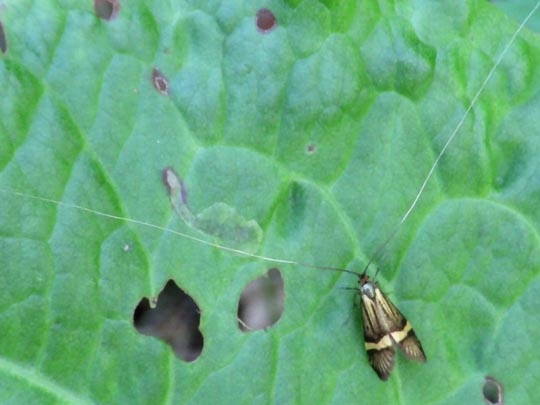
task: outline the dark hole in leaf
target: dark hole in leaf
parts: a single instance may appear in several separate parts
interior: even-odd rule
[[[94,0],[94,6],[96,15],[100,18],[108,21],[116,18],[118,12],[120,7],[119,0]]]
[[[484,399],[487,404],[494,405],[503,405],[503,392],[502,385],[495,378],[487,376],[485,380],[482,391]]]
[[[154,68],[152,74],[152,79],[154,87],[162,94],[164,95],[168,95],[169,94],[168,89],[169,87],[167,78],[163,75],[161,73],[158,69]]]
[[[313,144],[308,144],[306,148],[306,152],[309,154],[312,154],[316,152],[316,146]]]
[[[260,31],[264,33],[269,31],[276,27],[276,19],[273,13],[269,9],[263,8],[258,11],[256,17],[256,21],[257,27]]]
[[[141,334],[158,337],[170,345],[178,357],[188,362],[196,360],[199,356],[204,344],[203,337],[198,328],[200,321],[200,311],[194,300],[176,285],[173,280],[169,280],[157,298],[150,302],[146,297],[141,300],[134,312],[134,325]]]
[[[0,49],[4,55],[7,51],[7,40],[4,29],[3,25],[0,21]]]
[[[250,331],[268,328],[277,322],[281,316],[284,306],[284,283],[280,272],[277,268],[272,268],[265,274],[259,277],[248,284],[242,293],[240,298],[237,312],[239,327],[242,331]]]

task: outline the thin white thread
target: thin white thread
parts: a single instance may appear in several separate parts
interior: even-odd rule
[[[68,203],[48,198],[31,195],[8,189],[4,189],[0,188],[0,192],[10,194],[21,196],[27,198],[56,204],[56,205],[74,209],[100,216],[116,220],[120,220],[135,224],[141,225],[160,230],[169,233],[216,248],[254,258],[276,263],[287,264],[292,264],[296,265],[300,263],[291,260],[277,259],[251,253],[218,244],[177,231],[144,221],[116,215],[110,214],[79,205]]]
[[[93,214],[99,216],[116,220],[120,220],[135,224],[141,225],[160,230],[164,232],[176,235],[212,247],[244,256],[275,263],[295,265],[310,268],[343,272],[353,274],[359,276],[360,274],[350,270],[326,266],[320,266],[291,260],[275,258],[255,254],[244,251],[208,241],[182,232],[177,231],[144,221],[107,213],[71,203],[67,203],[52,199],[28,194],[13,190],[0,188],[0,193],[22,196],[22,197],[55,204],[55,205],[75,209]]]
[[[497,68],[515,40],[528,21],[540,6],[540,0],[521,23],[499,56],[472,100],[469,106],[466,110],[463,116],[454,130],[441,150],[434,162],[411,205],[400,221],[398,226],[401,226],[408,217],[416,205],[426,186],[433,174],[435,169],[446,150],[455,137],[467,118],[470,112],[476,103]]]
[[[0,192],[4,193],[55,204],[59,206],[75,209],[111,219],[124,221],[131,223],[145,226],[163,231],[169,233],[209,246],[226,251],[253,258],[275,263],[288,264],[320,269],[341,271],[353,274],[361,275],[352,271],[324,266],[317,266],[303,263],[291,260],[281,259],[254,254],[215,243],[180,232],[144,221],[129,218],[110,214],[79,205],[64,202],[48,198],[32,195],[9,189],[0,188]],[[534,7],[523,20],[502,51],[470,103],[464,114],[436,158],[421,186],[410,206],[401,219],[388,238],[381,244],[367,264],[362,274],[366,273],[369,266],[394,237],[402,225],[407,219],[416,206],[435,170],[440,160],[464,123],[492,76],[513,43],[528,21],[540,6],[539,0]]]
[[[389,236],[377,249],[374,254],[368,262],[364,269],[363,274],[367,272],[368,268],[373,261],[379,256],[382,251],[395,236],[404,222],[405,222],[416,206],[435,170],[440,160],[454,139],[464,123],[472,109],[503,59],[519,34],[528,21],[540,6],[540,1],[538,1],[535,6],[522,21],[498,57],[481,85],[472,100],[465,112],[436,158],[413,201],[397,225],[392,231]]]

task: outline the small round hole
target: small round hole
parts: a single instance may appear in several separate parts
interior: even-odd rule
[[[119,0],[94,0],[94,7],[96,15],[100,18],[107,21],[114,19],[116,17],[120,7]]]
[[[265,33],[274,29],[277,24],[276,18],[273,13],[269,9],[263,8],[258,11],[256,17],[256,24],[259,31]]]
[[[310,155],[316,153],[316,147],[315,145],[310,143],[306,147],[306,153]]]
[[[482,391],[485,403],[491,405],[503,405],[503,392],[502,385],[495,378],[487,376],[485,380]]]
[[[134,324],[138,332],[144,335],[154,336],[163,340],[171,346],[178,357],[185,361],[190,362],[196,360],[201,354],[204,342],[203,337],[199,329],[200,317],[200,311],[195,301],[170,279],[157,298],[149,300],[145,297],[141,300],[134,312]]]
[[[251,331],[265,329],[275,324],[280,318],[282,314],[284,306],[284,283],[279,269],[273,268],[263,275],[250,282],[243,291],[239,301],[237,314],[239,328],[243,331]]]

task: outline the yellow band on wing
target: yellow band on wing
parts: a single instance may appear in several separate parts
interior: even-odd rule
[[[411,324],[407,321],[405,327],[400,331],[396,331],[386,335],[377,342],[373,343],[374,342],[365,342],[365,347],[366,351],[371,350],[382,350],[392,346],[394,342],[398,343],[405,339],[412,328]]]

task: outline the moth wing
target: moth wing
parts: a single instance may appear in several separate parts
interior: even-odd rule
[[[377,299],[376,301],[377,305],[376,306],[379,318],[384,319],[384,329],[386,333],[390,333],[403,330],[405,328],[408,321],[399,310],[385,294],[377,286],[376,293]]]
[[[413,329],[411,328],[403,339],[397,343],[399,347],[406,357],[414,361],[421,362],[423,363],[427,360],[421,344],[415,333]]]
[[[382,381],[386,381],[389,377],[395,362],[395,351],[391,339],[388,335],[387,326],[389,322],[387,318],[387,314],[380,308],[379,297],[374,300],[366,295],[362,295],[362,309],[365,347],[369,362],[373,369]]]
[[[390,374],[393,369],[395,361],[395,353],[393,348],[394,347],[390,346],[386,348],[381,350],[374,349],[367,351],[369,362],[373,369],[381,380],[385,381],[389,378]]]
[[[380,294],[380,298],[377,300],[379,316],[386,315],[387,328],[393,342],[397,345],[407,358],[420,362],[426,362],[426,357],[419,339],[417,337],[410,323],[399,310],[385,295],[379,288],[376,293]]]
[[[365,347],[370,364],[378,376],[385,381],[389,378],[395,362],[395,354],[394,345],[398,346],[409,359],[420,362],[426,362],[426,357],[420,342],[408,321],[398,309],[386,296],[376,284],[371,284],[374,292],[361,294]]]

